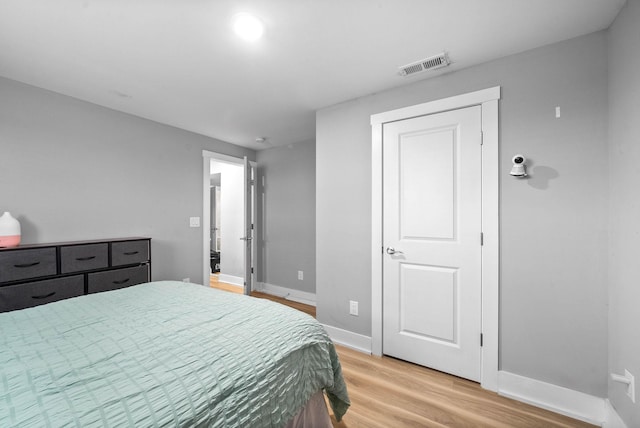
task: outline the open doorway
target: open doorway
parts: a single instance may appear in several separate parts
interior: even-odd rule
[[[249,162],[244,158],[237,158],[203,150],[203,284],[209,285],[213,282],[221,282],[237,288],[246,294],[250,294],[254,284],[256,273],[253,266],[256,251],[253,238],[256,234],[254,229],[255,207],[254,175],[256,167],[255,162]]]
[[[211,192],[215,198],[211,198],[211,228],[212,240],[210,240],[210,261],[212,274],[218,281],[242,287],[244,283],[244,259],[245,241],[240,239],[245,236],[243,215],[244,209],[243,191],[244,181],[244,174],[243,165],[218,160],[214,158],[210,162]]]
[[[220,268],[221,236],[220,238],[221,224],[221,173],[211,172],[210,195],[210,203],[211,207],[210,211],[211,215],[210,234],[210,238],[211,270],[212,274],[219,274]]]

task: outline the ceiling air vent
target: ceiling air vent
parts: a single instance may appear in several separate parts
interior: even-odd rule
[[[401,76],[407,76],[413,74],[437,69],[448,66],[451,63],[445,51],[440,54],[427,58],[399,67],[398,72]]]

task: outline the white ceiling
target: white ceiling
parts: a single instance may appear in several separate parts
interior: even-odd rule
[[[270,145],[283,145],[314,138],[316,109],[439,74],[443,71],[405,77],[397,75],[397,67],[447,50],[453,63],[446,71],[456,70],[522,51],[607,28],[626,0],[0,0],[0,75],[15,80],[256,150],[266,146],[254,143],[257,136],[268,136]],[[231,17],[239,12],[252,12],[265,22],[264,38],[250,44],[237,38],[231,30]]]

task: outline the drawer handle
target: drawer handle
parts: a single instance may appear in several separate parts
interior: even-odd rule
[[[52,292],[50,293],[45,295],[37,296],[31,296],[33,300],[34,299],[45,299],[52,296],[56,294],[56,292]]]
[[[90,256],[86,257],[79,257],[75,259],[78,261],[86,261],[91,260],[96,258],[96,256]]]
[[[112,282],[117,285],[123,284],[129,281],[131,279],[129,278],[122,280],[116,280]]]
[[[14,264],[14,267],[19,268],[26,268],[35,266],[41,263],[39,262],[32,262],[34,263],[18,264]]]
[[[127,255],[134,255],[139,253],[139,251],[134,251],[132,252],[125,252],[122,254]]]

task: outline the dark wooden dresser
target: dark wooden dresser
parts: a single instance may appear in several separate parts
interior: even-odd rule
[[[150,238],[140,237],[27,245],[10,248],[0,248],[0,312],[4,312],[26,308],[86,294],[112,290],[151,281],[151,255]]]

